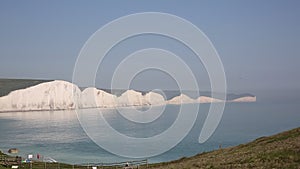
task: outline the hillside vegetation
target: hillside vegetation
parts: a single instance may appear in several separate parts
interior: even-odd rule
[[[42,83],[52,81],[50,80],[43,80],[25,79],[0,79],[0,97],[8,94],[12,91],[26,88],[32,86]]]
[[[183,158],[175,161],[163,163],[154,164],[150,166],[151,168],[168,169],[172,169],[213,168],[280,168],[291,168],[300,169],[300,127],[292,130],[285,132],[272,136],[259,138],[252,142],[234,147],[226,148],[217,150],[210,152],[204,153],[188,158]]]

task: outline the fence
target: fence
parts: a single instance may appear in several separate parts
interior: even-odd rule
[[[147,159],[143,160],[130,161],[113,163],[96,163],[76,164],[67,164],[55,162],[49,162],[33,161],[29,163],[22,163],[21,158],[22,157],[11,157],[2,155],[1,157],[0,155],[0,165],[2,165],[6,167],[13,168],[17,165],[19,169],[119,169],[123,168],[130,169],[141,169],[148,168],[148,161]],[[129,165],[126,167],[124,166]]]
[[[144,168],[148,168],[148,160],[146,159],[144,160],[128,161],[124,162],[110,163],[99,163],[83,164],[79,165],[82,166],[86,166],[87,168],[88,169],[96,169],[92,167],[97,167],[97,169],[112,168],[124,168],[124,166],[129,165],[128,169],[129,168],[137,168],[141,169]]]

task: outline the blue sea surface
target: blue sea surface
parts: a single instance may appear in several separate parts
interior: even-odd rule
[[[64,162],[76,164],[85,163],[117,162],[122,161],[133,160],[115,155],[108,152],[93,142],[87,135],[82,128],[79,122],[75,111],[36,111],[32,112],[20,112],[0,113],[0,148],[4,153],[10,148],[18,148],[20,151],[19,155],[26,157],[27,154],[40,154],[45,157],[51,157],[60,162]],[[200,104],[198,116],[193,127],[186,137],[177,145],[170,150],[160,155],[149,158],[149,162],[157,162],[168,161],[177,159],[216,149],[220,146],[225,147],[233,146],[251,141],[259,137],[271,135],[300,126],[300,119],[299,104],[295,103],[257,103],[227,103],[220,124],[212,136],[203,144],[198,143],[198,138],[209,109],[210,104]],[[167,105],[163,114],[156,120],[150,123],[144,124],[136,124],[124,119],[116,110],[101,110],[105,118],[110,125],[119,132],[132,137],[148,137],[156,135],[162,132],[170,127],[178,115],[179,105]],[[88,111],[99,111],[99,109],[89,109]],[[135,151],[131,144],[131,151]],[[185,113],[189,116],[189,111]],[[116,140],[106,140],[110,142]],[[104,135],[110,133],[102,133]],[[100,134],[102,129],[99,129]]]

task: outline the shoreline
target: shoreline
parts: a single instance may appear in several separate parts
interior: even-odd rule
[[[71,111],[75,110],[94,109],[102,109],[106,110],[113,109],[126,109],[135,108],[151,107],[155,107],[171,105],[180,105],[182,104],[165,103],[167,104],[151,105],[143,105],[129,106],[125,106],[107,107],[87,107],[81,108],[63,109],[46,109],[40,110],[36,109],[30,110],[15,110],[1,111],[0,109],[0,113],[6,113],[31,112],[37,112],[42,111],[40,112],[49,111],[53,112],[56,111]],[[255,103],[258,101],[252,102],[242,102],[228,101],[224,101],[222,102],[212,102],[200,103],[196,102],[192,103],[181,103],[184,104],[209,104],[230,103],[238,103],[236,104],[245,103]]]

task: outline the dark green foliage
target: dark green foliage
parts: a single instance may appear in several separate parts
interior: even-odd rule
[[[0,97],[8,94],[12,91],[20,89],[24,89],[29,87],[32,86],[42,83],[51,81],[53,80],[43,80],[25,79],[0,79]]]

